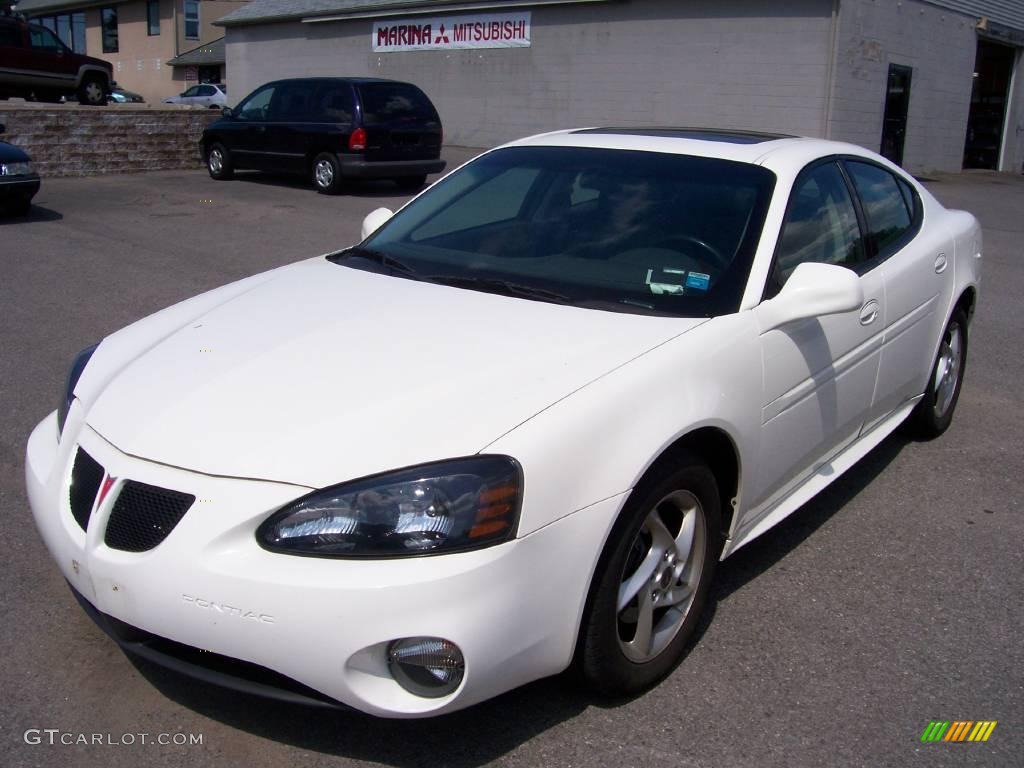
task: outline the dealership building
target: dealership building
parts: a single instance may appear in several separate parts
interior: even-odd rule
[[[226,29],[226,58],[232,96],[238,99],[270,79],[309,76],[374,76],[415,82],[433,99],[442,117],[446,144],[486,147],[531,133],[578,126],[699,126],[749,129],[846,140],[880,151],[913,172],[986,168],[1019,173],[1024,167],[1024,0],[512,0],[506,3],[390,0],[254,0],[216,22]]]

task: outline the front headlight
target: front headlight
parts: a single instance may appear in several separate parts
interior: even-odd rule
[[[59,402],[58,413],[58,439],[61,434],[72,402],[74,398],[74,390],[87,364],[98,346],[97,343],[80,351],[75,358],[68,373],[62,398]]]
[[[518,462],[507,456],[485,455],[433,463],[353,481],[315,492],[292,503],[275,513],[258,528],[256,535],[261,546],[274,552],[331,557],[390,557],[445,553],[481,548],[505,541],[514,537],[521,503],[522,475]]]
[[[31,162],[16,162],[0,164],[0,176],[28,175],[32,173],[32,169]]]

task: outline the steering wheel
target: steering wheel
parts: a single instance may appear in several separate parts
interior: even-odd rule
[[[726,269],[729,265],[730,261],[715,248],[699,238],[689,235],[682,234],[670,236],[659,242],[657,247],[686,251],[686,246],[697,246],[705,255],[709,256],[712,264],[722,270]],[[683,248],[673,248],[673,244],[685,244]]]

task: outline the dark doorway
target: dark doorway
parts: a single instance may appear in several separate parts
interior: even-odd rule
[[[1010,82],[1014,60],[1014,48],[981,39],[978,43],[963,162],[965,168],[997,169],[998,165]]]
[[[912,67],[890,64],[888,70],[887,87],[880,154],[898,165],[902,165],[911,85]]]

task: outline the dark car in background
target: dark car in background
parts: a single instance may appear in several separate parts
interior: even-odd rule
[[[0,16],[0,98],[19,97],[47,102],[58,102],[73,93],[81,104],[95,106],[106,105],[114,82],[112,65],[105,61],[73,52],[51,31],[43,26],[10,16]]]
[[[201,144],[210,174],[214,179],[230,179],[235,170],[249,169],[307,175],[320,193],[337,194],[349,179],[393,179],[404,189],[413,190],[422,186],[428,174],[440,172],[446,164],[441,158],[442,125],[436,109],[421,89],[410,83],[368,78],[305,78],[275,81],[259,87],[205,130]]]
[[[33,170],[30,157],[22,150],[11,144],[0,140],[0,212],[23,216],[28,214],[31,208],[31,200],[40,188],[40,177]],[[6,130],[5,125],[0,122],[0,134],[4,134]]]

